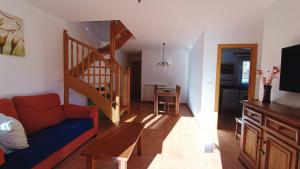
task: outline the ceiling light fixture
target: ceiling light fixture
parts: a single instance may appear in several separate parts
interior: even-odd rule
[[[166,67],[170,66],[170,62],[169,64],[166,60],[165,62],[165,45],[167,44],[163,43],[163,54],[162,61],[158,63],[157,62],[157,66],[162,67]]]
[[[138,3],[141,3],[143,1],[139,0],[138,1]]]

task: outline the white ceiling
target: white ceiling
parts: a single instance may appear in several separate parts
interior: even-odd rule
[[[176,48],[185,49],[192,45],[204,29],[226,29],[232,28],[236,29],[243,28],[249,29],[262,28],[265,9],[276,0],[142,0],[142,4],[138,4],[136,0],[27,0],[33,4],[67,21],[92,21],[115,20],[121,20],[134,35],[137,40],[131,40],[124,46],[125,50],[139,50],[147,48],[161,48],[162,42],[167,42],[167,48]]]

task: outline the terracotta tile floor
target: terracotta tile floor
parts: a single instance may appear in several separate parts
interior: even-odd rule
[[[132,155],[128,162],[128,168],[131,169],[244,169],[237,159],[239,148],[237,141],[234,138],[234,134],[231,127],[221,130],[202,128],[201,124],[197,123],[195,118],[191,114],[186,105],[181,105],[180,109],[181,115],[180,117],[175,117],[171,115],[160,115],[156,117],[152,114],[153,110],[153,104],[147,103],[134,103],[132,106],[132,113],[137,113],[137,121],[142,122],[146,124],[146,129],[144,130],[143,149],[143,156]],[[57,166],[56,169],[82,169],[86,168],[85,163],[85,158],[79,155],[81,148],[66,159]],[[116,164],[104,161],[97,161],[96,169],[115,169],[117,168]],[[111,124],[107,121],[100,121],[101,124],[99,134],[100,136]],[[208,132],[211,136],[206,136]]]

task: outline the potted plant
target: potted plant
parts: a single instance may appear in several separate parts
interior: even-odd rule
[[[260,69],[256,71],[258,77],[262,82],[264,86],[264,92],[263,99],[263,103],[270,103],[271,92],[272,86],[272,82],[274,78],[278,78],[278,76],[280,72],[280,68],[277,66],[273,66],[272,70],[271,71],[269,70],[267,71],[267,75],[265,75],[263,70]]]

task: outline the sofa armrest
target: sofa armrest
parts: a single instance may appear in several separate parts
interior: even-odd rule
[[[0,147],[0,166],[4,164],[5,163],[4,152]]]
[[[87,118],[91,118],[93,119],[94,129],[96,133],[98,130],[98,120],[99,120],[98,116],[99,116],[98,112],[98,108],[95,106],[83,106],[71,104],[65,104],[61,107],[63,107],[64,114],[67,119],[72,119]]]

